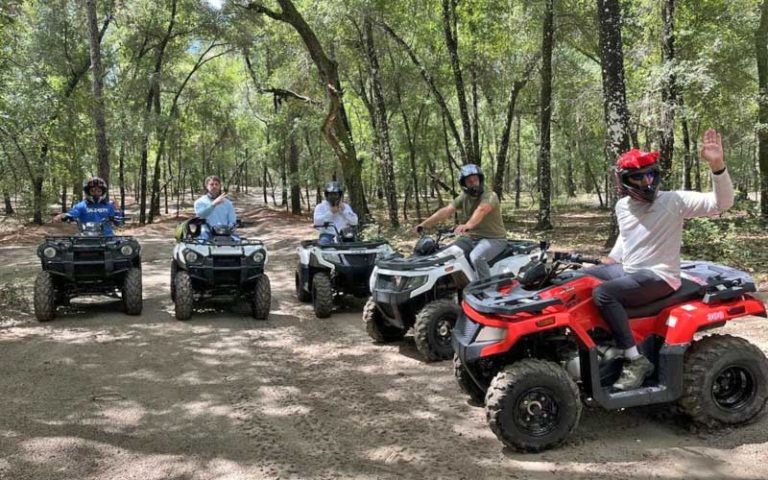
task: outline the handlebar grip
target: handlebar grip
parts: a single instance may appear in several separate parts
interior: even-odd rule
[[[424,227],[420,225],[417,225],[415,228],[416,232],[420,234],[424,232]]]
[[[597,265],[602,263],[600,258],[594,257],[580,257],[579,262],[582,263],[588,263]]]

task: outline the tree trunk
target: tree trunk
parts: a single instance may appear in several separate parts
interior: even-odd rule
[[[553,0],[546,0],[543,28],[542,53],[541,88],[540,104],[541,108],[540,125],[540,144],[538,164],[539,180],[539,203],[538,220],[536,230],[547,230],[552,229],[551,216],[551,171],[550,167],[551,157],[551,145],[550,138],[551,134],[552,78],[552,59],[554,38],[554,9]]]
[[[4,207],[5,215],[12,215],[15,213],[12,204],[10,195],[8,191],[4,189],[3,193]]]
[[[692,190],[692,183],[691,172],[694,160],[691,148],[691,141],[688,122],[686,117],[684,114],[681,118],[684,151],[683,172],[683,177],[682,181],[684,190]],[[683,97],[679,95],[678,104],[683,108]]]
[[[296,140],[296,133],[293,128],[288,137],[287,161],[289,169],[291,198],[291,213],[295,215],[301,215],[301,191],[299,179],[299,152]],[[293,126],[293,120],[289,123]]]
[[[475,143],[472,134],[472,129],[461,67],[458,52],[458,38],[456,12],[456,0],[442,0],[443,12],[443,27],[446,45],[449,55],[457,97],[457,101],[459,108],[463,134],[463,142],[466,152],[464,163],[479,163],[478,154],[474,148]]]
[[[675,114],[677,99],[677,90],[674,69],[675,65],[674,44],[674,22],[675,0],[664,0],[662,4],[662,20],[663,24],[662,43],[662,69],[663,73],[661,90],[662,102],[660,151],[660,163],[663,181],[670,179],[674,148]]]
[[[124,142],[121,142],[120,150],[118,159],[119,163],[118,167],[119,169],[118,173],[119,177],[120,207],[121,211],[124,212],[125,210],[125,183],[124,166],[125,146]]]
[[[354,211],[361,213],[367,211],[364,194],[360,163],[358,161],[352,133],[343,101],[343,92],[338,71],[338,63],[327,56],[315,33],[290,0],[277,0],[282,12],[275,12],[256,2],[249,3],[248,8],[264,14],[276,20],[287,23],[293,27],[302,39],[318,70],[321,79],[326,88],[329,101],[329,109],[322,128],[324,135],[340,162],[346,188],[349,193],[349,202]]]
[[[35,224],[42,225],[43,197],[43,186],[44,180],[43,176],[36,176],[31,179],[33,191],[33,221]]]
[[[517,117],[516,140],[516,173],[514,186],[515,190],[515,208],[520,209],[521,184],[521,143],[520,139],[521,133],[521,115],[518,114]]]
[[[381,159],[381,167],[383,179],[383,187],[386,193],[387,202],[390,224],[391,228],[399,228],[397,196],[397,186],[395,181],[394,162],[390,143],[388,118],[381,80],[379,63],[374,41],[372,24],[370,18],[366,16],[364,23],[366,50],[371,74],[374,112],[377,117],[376,123],[379,140]]]
[[[602,80],[604,101],[604,116],[606,125],[607,137],[606,153],[608,160],[607,171],[612,170],[614,161],[624,152],[630,149],[630,137],[629,114],[626,99],[623,60],[623,50],[621,28],[621,12],[619,0],[597,0],[597,9]],[[611,211],[611,224],[606,246],[612,247],[618,236],[618,226],[613,208]],[[608,203],[612,206],[615,202],[615,195],[611,195]]]
[[[759,125],[757,130],[758,134],[758,161],[760,168],[760,214],[763,224],[768,226],[768,1],[763,1],[760,6],[760,22],[755,37],[756,56],[758,68],[758,85],[759,89],[758,102],[759,109],[758,114]]]
[[[92,83],[94,99],[93,111],[98,169],[99,176],[110,184],[110,166],[109,162],[105,120],[105,104],[103,96],[103,72],[100,48],[100,31],[96,19],[96,0],[86,0],[86,5],[90,46],[90,53],[92,73]]]
[[[526,85],[538,61],[538,57],[534,57],[528,64],[521,78],[514,81],[507,104],[505,122],[500,140],[500,144],[496,159],[496,171],[493,183],[493,189],[499,198],[503,198],[503,176],[506,169],[508,151],[510,134],[515,112],[516,100],[520,92]],[[517,206],[519,207],[519,201],[516,201]],[[518,148],[519,146],[519,136],[518,138]]]
[[[142,136],[142,145],[140,165],[140,207],[139,224],[144,225],[147,220],[147,189],[148,159],[150,128],[152,117],[152,109],[154,105],[159,117],[159,97],[156,101],[155,95],[160,96],[159,78],[161,73],[165,50],[172,35],[176,17],[177,9],[177,0],[172,0],[171,9],[171,17],[166,31],[157,48],[157,54],[153,71],[151,77],[144,109],[145,115]],[[154,203],[153,198],[149,203]],[[152,210],[152,204],[149,209]]]
[[[267,179],[268,173],[267,168],[266,159],[264,159],[263,168],[263,178],[262,185],[264,205],[268,205],[267,186]]]

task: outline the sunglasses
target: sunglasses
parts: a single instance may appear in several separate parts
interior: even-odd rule
[[[658,172],[651,170],[650,171],[634,173],[628,175],[628,178],[632,180],[637,182],[641,181],[647,177],[649,177],[653,180],[656,176]]]

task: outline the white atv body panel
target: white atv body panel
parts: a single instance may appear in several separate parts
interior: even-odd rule
[[[476,281],[476,272],[471,266],[463,250],[459,246],[451,245],[437,252],[431,256],[442,258],[452,258],[441,265],[409,270],[380,269],[377,265],[371,274],[369,287],[372,292],[375,290],[377,277],[381,274],[396,277],[427,277],[423,285],[411,291],[410,298],[414,298],[432,289],[440,278],[460,271],[466,276],[469,282]],[[521,267],[527,264],[538,256],[540,249],[536,249],[527,254],[520,254],[507,257],[495,263],[490,270],[492,275],[497,275],[503,273],[518,273]]]

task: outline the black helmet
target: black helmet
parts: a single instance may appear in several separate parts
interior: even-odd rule
[[[326,200],[333,206],[338,205],[341,200],[343,196],[343,190],[339,182],[335,181],[329,181],[325,186],[324,192]]]
[[[434,239],[428,236],[424,236],[418,240],[414,248],[414,253],[417,255],[424,256],[429,255],[433,253],[437,250],[437,244]]]
[[[467,194],[473,196],[478,196],[482,195],[483,191],[484,174],[479,166],[475,164],[466,164],[461,167],[460,172],[459,183],[463,191]],[[466,179],[473,175],[477,175],[480,182],[478,186],[468,187],[466,185]]]
[[[95,176],[88,179],[84,182],[83,189],[84,194],[89,201],[94,202],[98,202],[107,197],[108,189],[107,183],[103,179]],[[90,194],[90,189],[94,187],[98,187],[102,189],[102,193],[100,197],[95,198]]]

